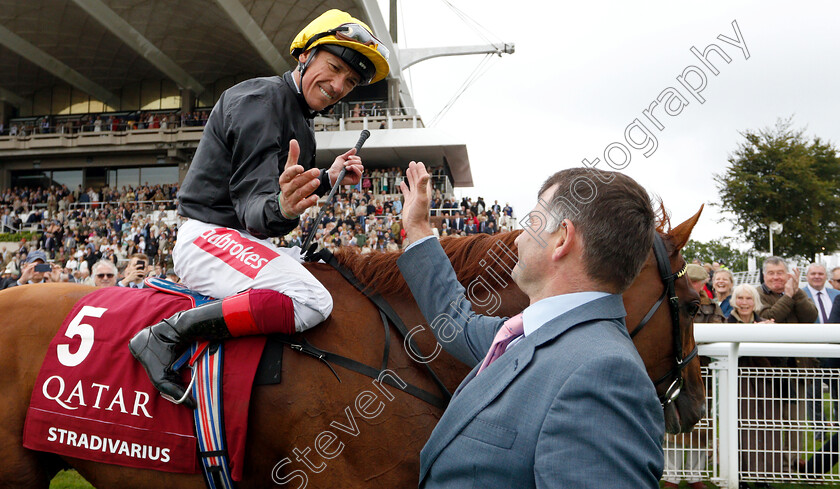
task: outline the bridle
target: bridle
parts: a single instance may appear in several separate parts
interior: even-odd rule
[[[685,275],[687,268],[687,263],[676,273],[672,273],[669,257],[663,240],[657,232],[654,242],[654,254],[661,279],[664,285],[664,289],[660,297],[630,334],[631,338],[635,337],[642,329],[661,306],[666,297],[668,298],[669,311],[673,329],[673,333],[675,360],[675,366],[659,379],[654,382],[657,387],[662,383],[673,377],[673,381],[663,394],[659,396],[660,402],[664,408],[677,399],[684,384],[683,369],[698,355],[698,349],[696,345],[690,353],[683,358],[682,339],[682,334],[680,326],[679,301],[675,291],[675,281]]]

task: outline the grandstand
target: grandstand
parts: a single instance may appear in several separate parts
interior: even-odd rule
[[[174,236],[178,223],[175,212],[177,188],[189,168],[210,111],[224,90],[248,78],[281,74],[297,64],[288,52],[292,36],[328,7],[312,1],[283,4],[266,0],[162,0],[154,2],[130,2],[123,0],[34,0],[23,3],[0,0],[0,196],[0,216],[9,208],[13,214],[3,220],[1,232],[33,232],[27,246],[43,247],[47,229],[57,225],[64,228],[55,237],[74,235],[79,245],[105,246],[116,233],[121,243],[114,258],[121,263],[141,234],[151,242],[150,227]],[[318,165],[325,166],[354,145],[362,128],[373,132],[364,149],[365,178],[354,191],[342,192],[330,214],[336,225],[317,239],[324,246],[363,242],[358,233],[369,234],[382,250],[399,235],[391,230],[397,213],[390,213],[392,202],[400,199],[398,184],[409,160],[424,161],[431,170],[439,208],[434,213],[443,218],[443,202],[455,208],[454,188],[474,185],[466,144],[455,135],[425,126],[403,79],[403,68],[435,56],[513,52],[513,45],[404,49],[396,48],[396,4],[392,1],[390,23],[385,20],[376,0],[337,0],[328,8],[340,8],[365,21],[391,53],[391,72],[382,82],[358,88],[334,107],[314,118]],[[359,228],[350,224],[350,216],[364,223],[355,213],[360,204],[366,205],[371,217]],[[79,234],[81,220],[103,224],[89,236]],[[20,243],[0,243],[4,266]],[[132,216],[115,232],[107,228],[121,213]],[[511,228],[515,221],[499,212],[501,228]],[[303,221],[303,230],[311,228],[315,210]],[[297,232],[279,244],[295,244],[300,239]]]
[[[71,189],[165,184],[183,180],[203,131],[203,122],[223,90],[250,77],[281,74],[296,65],[287,48],[294,34],[327,8],[315,1],[279,3],[267,0],[162,0],[154,2],[131,2],[123,0],[31,0],[24,2],[0,1],[0,188],[62,184]],[[361,129],[369,129],[374,133],[365,147],[365,165],[370,169],[406,166],[409,160],[420,160],[446,175],[445,193],[450,196],[454,187],[470,187],[473,183],[467,147],[457,136],[424,126],[402,76],[401,58],[407,64],[438,55],[499,51],[490,45],[486,50],[443,48],[438,54],[397,49],[376,0],[337,0],[328,7],[342,9],[367,22],[392,53],[391,73],[384,81],[360,88],[315,121],[318,164],[325,165],[354,144]],[[392,14],[390,31],[396,32],[396,17]],[[505,45],[505,52],[512,52],[512,45]]]

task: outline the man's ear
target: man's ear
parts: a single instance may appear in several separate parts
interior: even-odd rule
[[[298,55],[298,61],[301,63],[305,63],[311,54],[311,50],[308,50]]]
[[[574,225],[570,220],[564,219],[557,231],[558,235],[552,255],[552,259],[555,261],[569,254],[573,248],[576,240],[576,233]]]

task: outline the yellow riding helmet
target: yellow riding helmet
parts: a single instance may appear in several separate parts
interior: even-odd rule
[[[369,27],[365,23],[338,9],[332,9],[322,14],[307,25],[295,38],[290,47],[290,53],[296,58],[302,53],[319,46],[323,49],[339,57],[358,72],[362,78],[362,85],[374,83],[385,78],[390,70],[388,62],[389,51],[372,33]]]

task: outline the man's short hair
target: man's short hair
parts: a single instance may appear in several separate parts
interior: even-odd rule
[[[144,253],[133,253],[129,258],[129,260],[134,259],[143,260],[147,262],[147,265],[149,260],[147,255]]]
[[[809,264],[806,270],[806,274],[809,273],[812,267],[818,267],[822,268],[827,274],[827,267],[822,263],[818,263],[814,262]]]
[[[545,232],[554,233],[565,218],[573,223],[583,242],[583,255],[585,271],[590,278],[599,283],[613,286],[618,294],[627,289],[639,273],[651,251],[655,234],[655,215],[647,192],[635,180],[621,173],[587,168],[572,168],[557,172],[546,180],[539,191],[539,196],[556,184],[557,188],[549,205]]]
[[[777,256],[771,256],[766,259],[763,263],[762,268],[763,272],[766,273],[768,265],[783,265],[785,272],[789,272],[788,266],[785,261],[781,258]]]
[[[118,273],[116,265],[112,261],[105,259],[101,259],[95,262],[93,266],[91,275],[95,276],[102,267],[108,268],[114,273],[115,277]]]
[[[833,275],[835,271],[840,270],[840,266],[832,268],[829,272],[830,273],[831,273],[833,277]]]

